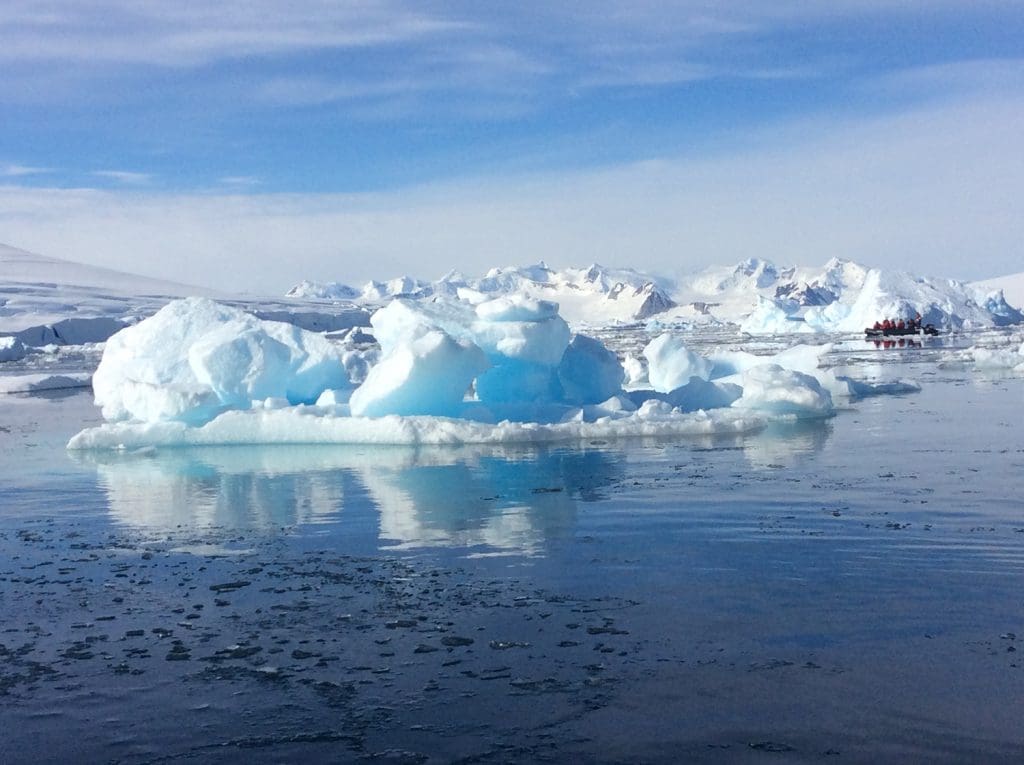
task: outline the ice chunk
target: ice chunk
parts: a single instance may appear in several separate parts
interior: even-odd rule
[[[694,375],[686,384],[668,393],[664,393],[648,390],[640,390],[630,391],[627,395],[635,405],[641,405],[652,400],[661,401],[684,412],[690,412],[730,407],[742,394],[742,388],[736,384],[724,382],[710,382]]]
[[[18,361],[26,356],[27,350],[23,342],[16,337],[10,336],[0,337],[0,362]]]
[[[556,315],[534,320],[510,320],[506,321],[478,320],[472,324],[472,338],[479,347],[484,350],[495,364],[500,364],[504,358],[515,359],[544,366],[553,367],[559,363],[568,344],[570,335],[569,327],[561,317]]]
[[[713,380],[736,375],[754,367],[769,363],[774,363],[784,368],[809,374],[815,374],[820,364],[820,359],[832,349],[833,345],[828,343],[817,345],[799,344],[784,350],[773,356],[760,356],[742,351],[730,351],[714,353],[708,358],[713,366],[709,377]]]
[[[649,382],[647,376],[647,368],[643,361],[632,354],[627,353],[624,358],[622,364],[626,377],[626,384],[630,386],[635,387]]]
[[[477,318],[469,327],[474,341],[486,354],[492,367],[477,379],[476,390],[479,400],[488,405],[515,402],[533,402],[538,404],[562,400],[563,390],[556,370],[569,344],[570,331],[567,324],[557,313],[557,305],[546,301],[527,299],[500,298],[477,305],[475,311]]]
[[[455,301],[416,301],[400,297],[374,313],[370,320],[376,338],[385,354],[401,345],[435,330],[442,330],[456,340],[473,340],[470,326],[477,317],[471,306]]]
[[[706,359],[687,349],[681,338],[668,333],[664,333],[650,342],[642,352],[648,363],[648,378],[654,390],[665,393],[688,384],[691,377],[709,378],[713,365]]]
[[[457,341],[444,332],[435,330],[393,349],[379,364],[371,369],[362,385],[353,392],[349,402],[352,414],[356,416],[379,417],[386,415],[435,415],[458,416],[465,394],[475,377],[487,367],[488,363],[482,351],[467,340]]]
[[[733,384],[708,381],[694,375],[687,384],[667,394],[667,402],[683,411],[692,411],[713,409],[731,406],[742,395],[743,390],[740,386]]]
[[[152,317],[111,337],[92,381],[96,398],[107,420],[133,419],[146,421],[179,420],[199,425],[227,409],[248,409],[253,402],[269,398],[285,398],[292,404],[315,402],[323,390],[349,387],[349,381],[338,349],[322,337],[287,324],[264,321],[242,311],[202,298],[190,298],[171,302]]]
[[[1024,371],[1024,345],[1018,350],[975,346],[969,349],[972,356],[975,368],[981,370],[1007,370]]]
[[[566,348],[557,372],[566,400],[578,404],[596,404],[607,400],[621,393],[624,377],[623,369],[616,356],[599,341],[584,335],[577,334]]]
[[[765,364],[750,368],[742,373],[742,383],[743,395],[733,403],[733,407],[752,409],[773,414],[788,414],[807,417],[831,415],[834,411],[831,395],[823,388],[815,377],[781,367],[777,364]]]
[[[900,380],[871,383],[853,379],[847,376],[839,376],[829,373],[816,375],[823,388],[829,392],[833,398],[849,398],[854,399],[882,395],[896,395],[920,392],[921,386],[915,382]]]

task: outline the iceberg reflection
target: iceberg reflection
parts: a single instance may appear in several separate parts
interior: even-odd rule
[[[539,554],[546,539],[572,533],[578,501],[600,499],[604,488],[624,475],[626,455],[597,448],[549,450],[525,447],[490,447],[434,448],[309,446],[305,447],[236,447],[148,450],[138,453],[90,452],[73,455],[77,461],[94,466],[107,497],[111,518],[120,525],[151,531],[212,528],[266,529],[340,521],[349,513],[369,510],[377,514],[378,545],[385,547],[452,546],[472,549],[475,554],[509,552]]]
[[[820,421],[801,420],[787,423],[773,423],[763,430],[743,437],[743,454],[749,465],[755,469],[772,469],[793,467],[801,464],[810,457],[822,450],[832,433],[833,426],[830,421]]]

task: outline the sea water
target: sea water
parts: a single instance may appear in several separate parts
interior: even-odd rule
[[[916,379],[921,393],[856,401],[831,420],[776,426],[755,434],[726,438],[593,442],[571,448],[252,447],[67,453],[66,438],[99,418],[87,394],[11,397],[0,403],[0,761],[361,761],[756,761],[779,756],[791,761],[1019,761],[1024,754],[1020,701],[1024,692],[1024,437],[1021,425],[1024,379],[981,375],[949,359],[948,346],[886,349],[851,341],[836,347],[829,363],[857,377]]]

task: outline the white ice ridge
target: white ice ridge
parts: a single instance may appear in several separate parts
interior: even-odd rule
[[[654,389],[622,389],[626,375],[616,356],[595,339],[570,333],[555,304],[524,297],[505,297],[472,305],[455,299],[430,302],[395,300],[371,318],[381,351],[353,351],[290,325],[269,322],[199,297],[173,302],[152,317],[117,334],[108,343],[92,384],[107,423],[74,436],[69,448],[107,448],[181,444],[310,443],[441,444],[540,442],[636,436],[701,435],[750,431],[777,419],[830,417],[834,412],[833,398],[916,391],[908,382],[872,385],[836,376],[818,365],[830,346],[796,346],[769,358],[738,352],[698,356],[669,334],[654,339],[644,351]]]

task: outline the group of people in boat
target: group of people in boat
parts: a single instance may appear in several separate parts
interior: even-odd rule
[[[907,320],[902,319],[894,320],[887,318],[881,321],[876,321],[873,326],[873,330],[906,330],[904,329],[919,330],[922,328],[922,318],[919,312],[915,317]]]

